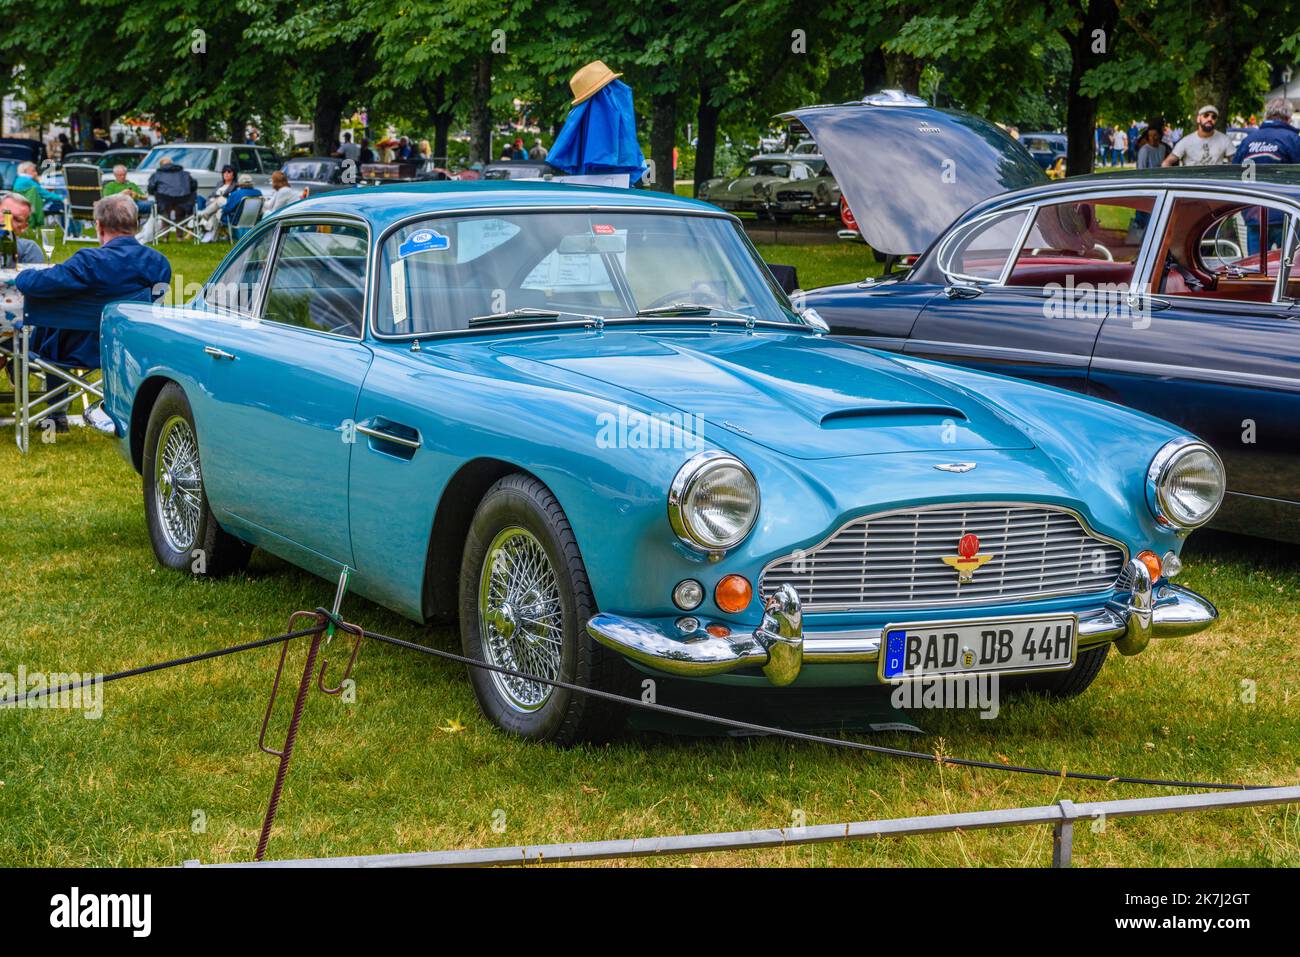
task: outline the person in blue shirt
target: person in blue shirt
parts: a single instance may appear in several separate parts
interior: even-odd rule
[[[99,246],[80,249],[64,262],[42,270],[19,271],[13,283],[25,299],[25,322],[33,327],[30,345],[32,353],[47,361],[72,368],[89,369],[99,368],[99,321],[104,306],[111,302],[124,300],[152,302],[166,292],[171,281],[172,267],[164,255],[135,240],[138,223],[137,208],[129,195],[119,194],[96,201],[93,214]],[[52,415],[57,431],[67,431],[66,415]]]
[[[228,226],[238,218],[241,204],[245,198],[254,197],[261,197],[262,193],[254,186],[251,174],[243,173],[238,176],[237,183],[237,188],[227,194],[226,202],[222,210],[222,220]]]
[[[1265,119],[1258,128],[1248,133],[1239,145],[1233,158],[1233,163],[1242,164],[1247,162],[1295,164],[1300,163],[1300,132],[1290,125],[1293,108],[1291,101],[1284,97],[1277,97],[1266,104]]]
[[[47,189],[39,183],[37,166],[31,161],[18,164],[13,188],[15,192],[25,193],[32,189],[42,198],[44,211],[51,214],[61,215],[63,210],[63,198],[60,194]]]

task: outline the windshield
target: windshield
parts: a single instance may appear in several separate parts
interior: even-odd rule
[[[549,210],[430,218],[394,231],[383,243],[376,331],[382,335],[417,335],[460,330],[495,322],[535,322],[631,317],[650,309],[658,317],[680,314],[798,323],[793,311],[733,222],[719,217],[633,212],[575,212]]]
[[[170,158],[173,163],[187,170],[215,170],[216,150],[209,148],[174,146],[172,147],[161,147],[153,149],[139,166],[140,170],[152,170],[157,168],[164,157]]]

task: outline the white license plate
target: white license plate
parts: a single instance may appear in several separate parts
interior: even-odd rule
[[[997,672],[1004,673],[1061,670],[1074,666],[1076,651],[1077,617],[1072,615],[1045,615],[1010,619],[917,622],[886,626],[884,636],[880,675],[886,681],[941,675]]]

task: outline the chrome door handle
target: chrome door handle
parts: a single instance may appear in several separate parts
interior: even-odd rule
[[[412,449],[417,449],[421,447],[422,443],[417,431],[415,440],[384,430],[359,424],[354,427],[356,432],[388,442],[394,443]]]
[[[204,347],[204,351],[208,356],[219,359],[226,359],[233,360],[237,358],[233,353],[227,352],[215,346],[208,345]]]

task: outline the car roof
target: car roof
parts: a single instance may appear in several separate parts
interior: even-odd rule
[[[747,162],[762,160],[784,161],[791,162],[805,162],[811,160],[824,159],[823,155],[819,153],[798,153],[786,152],[784,153],[764,153],[751,156]]]
[[[487,210],[498,208],[581,206],[620,207],[672,211],[701,211],[727,216],[709,203],[653,191],[526,180],[459,181],[455,180],[358,186],[324,194],[297,202],[286,208],[296,215],[307,213],[342,213],[360,216],[380,227],[412,215],[463,210]]]
[[[1127,169],[1067,178],[992,197],[980,206],[1000,204],[1008,199],[1068,192],[1083,186],[1088,187],[1102,186],[1175,188],[1194,186],[1214,187],[1242,186],[1293,198],[1300,193],[1300,165],[1259,163],[1253,169],[1254,180],[1243,180],[1243,167],[1236,165],[1162,167],[1157,169]]]
[[[271,147],[260,144],[242,144],[215,142],[184,141],[155,144],[150,149],[181,148],[209,148],[218,149],[223,147],[264,149],[273,151]]]

